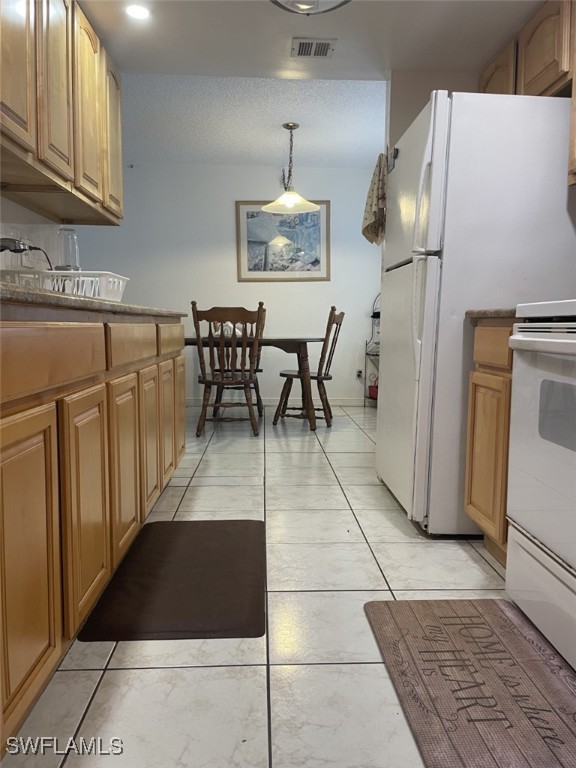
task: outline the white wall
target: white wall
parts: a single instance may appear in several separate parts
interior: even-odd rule
[[[295,335],[322,336],[331,304],[346,313],[333,368],[334,381],[329,384],[329,397],[334,404],[363,404],[363,382],[356,380],[356,370],[364,367],[364,342],[370,335],[371,304],[379,291],[380,248],[367,242],[360,233],[364,206],[373,169],[318,169],[294,167],[295,188],[309,199],[331,200],[331,281],[319,282],[238,283],[237,278],[235,200],[271,200],[280,193],[279,168],[151,163],[125,169],[125,220],[121,227],[77,227],[80,247],[80,265],[85,269],[113,271],[131,278],[123,298],[127,303],[171,309],[189,314],[192,298],[202,307],[227,304],[255,307],[261,299],[267,308],[266,334],[282,336]],[[277,349],[266,349],[263,358],[264,373],[260,377],[263,401],[276,404],[280,389],[279,369],[295,367],[295,361]],[[194,349],[187,348],[188,397],[197,400],[199,393],[195,380]],[[192,331],[191,316],[185,319],[187,333]],[[310,350],[313,363],[319,350]]]

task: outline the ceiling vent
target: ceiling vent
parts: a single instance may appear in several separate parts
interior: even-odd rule
[[[337,39],[331,39],[297,38],[293,38],[292,42],[291,57],[300,58],[328,58],[332,57]]]

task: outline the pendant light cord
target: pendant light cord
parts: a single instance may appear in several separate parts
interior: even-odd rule
[[[290,133],[289,146],[289,157],[288,172],[287,176],[284,169],[282,169],[282,183],[286,192],[290,186],[291,188],[292,181],[293,159],[293,128],[288,129]]]

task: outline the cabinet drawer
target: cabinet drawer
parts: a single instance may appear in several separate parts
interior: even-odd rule
[[[511,369],[512,363],[512,350],[509,348],[508,343],[511,332],[511,327],[500,327],[480,326],[476,328],[474,336],[474,362],[477,364],[482,364],[494,366],[501,368]]]
[[[6,322],[0,324],[0,385],[3,401],[20,396],[35,393],[74,381],[106,370],[104,324],[80,323],[30,323]]]
[[[184,346],[184,326],[180,323],[175,324],[158,324],[158,353],[162,355],[181,351]]]
[[[157,355],[157,346],[156,325],[152,323],[148,324],[129,324],[120,323],[116,324],[106,324],[106,329],[108,345],[108,365],[109,369],[129,363],[153,357]]]

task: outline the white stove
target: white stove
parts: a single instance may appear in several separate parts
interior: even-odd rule
[[[514,325],[510,346],[514,351],[512,386],[507,514],[510,522],[506,584],[508,593],[572,665],[576,666],[576,500],[576,300],[517,305],[517,317],[523,320]]]

